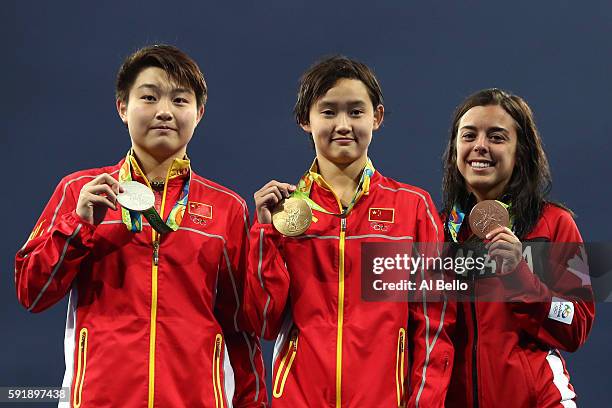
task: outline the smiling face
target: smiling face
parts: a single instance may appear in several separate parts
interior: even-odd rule
[[[183,157],[189,141],[204,112],[203,106],[198,108],[195,94],[192,89],[180,86],[173,81],[163,69],[156,67],[147,67],[138,74],[130,90],[127,101],[117,100],[117,108],[122,121],[127,124],[132,141],[133,147],[137,155],[142,152],[159,159],[164,159],[172,156]]]
[[[516,123],[512,117],[499,105],[489,105],[485,106],[476,106],[468,110],[460,119],[456,139],[456,161],[457,167],[464,179],[468,190],[476,195],[478,201],[489,199],[496,199],[500,197],[512,176],[516,161],[517,138]]]
[[[328,161],[337,165],[348,165],[358,160],[365,161],[367,156],[367,150],[372,138],[373,131],[379,128],[383,120],[384,110],[382,105],[374,107],[365,85],[359,80],[342,78],[312,105],[309,112],[309,123],[300,125],[304,130],[312,134],[316,152],[317,158]]]

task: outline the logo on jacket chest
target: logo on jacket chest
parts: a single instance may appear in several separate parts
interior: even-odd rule
[[[391,228],[394,222],[395,208],[369,208],[368,215],[368,220],[370,223],[370,228],[377,232],[388,232]]]
[[[213,219],[213,209],[212,205],[196,202],[189,202],[187,207],[189,218],[194,224],[205,226],[211,223]]]

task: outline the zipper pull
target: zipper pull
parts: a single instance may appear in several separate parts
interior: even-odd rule
[[[153,240],[153,250],[154,248],[153,255],[153,261],[155,266],[157,266],[159,261],[159,247],[160,245],[159,240],[155,240],[154,242]]]
[[[347,218],[343,217],[341,219],[341,231],[344,232],[346,231],[346,219]]]
[[[82,331],[81,333],[79,345],[80,350],[83,351],[85,346],[86,335],[85,331]]]
[[[400,335],[400,352],[404,353],[404,335],[402,332]]]
[[[222,339],[218,338],[216,340],[216,357],[217,359],[220,358],[221,350],[221,340]]]
[[[297,330],[293,330],[290,341],[290,347],[292,347],[294,351],[297,351]]]

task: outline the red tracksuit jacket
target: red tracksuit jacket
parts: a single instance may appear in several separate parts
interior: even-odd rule
[[[442,407],[450,375],[453,352],[445,327],[454,320],[453,304],[432,303],[380,302],[365,302],[361,296],[361,244],[372,242],[440,242],[443,236],[442,228],[429,195],[421,189],[397,182],[374,171],[368,188],[344,218],[313,210],[316,220],[302,236],[285,238],[270,225],[256,223],[252,226],[248,270],[245,286],[245,313],[256,333],[268,339],[276,339],[272,378],[273,407],[350,407],[369,408],[406,406],[435,407]],[[316,164],[309,170],[317,180],[312,185],[310,199],[328,211],[337,213],[343,210],[341,204],[325,181],[316,175]],[[384,209],[394,217],[385,221],[371,221],[375,209]]]
[[[561,245],[544,248],[542,243],[582,243],[582,238],[570,214],[565,210],[551,204],[546,204],[540,219],[532,231],[522,240],[525,259],[513,273],[499,278],[483,278],[475,281],[477,291],[509,297],[514,302],[458,302],[457,321],[454,335],[455,357],[451,382],[447,396],[447,407],[497,407],[520,408],[575,407],[575,392],[569,381],[569,375],[559,350],[574,351],[585,342],[594,320],[594,302],[584,257],[578,245]],[[463,222],[459,235],[460,241],[470,236],[469,223]],[[558,312],[564,309],[568,311],[564,319]]]
[[[75,214],[76,203],[82,186],[104,171],[116,178],[123,161],[115,166],[86,170],[69,175],[61,181],[39,219],[29,240],[16,255],[16,286],[18,299],[29,311],[40,312],[70,293],[65,338],[66,371],[63,386],[70,387],[70,407],[229,407],[262,407],[267,403],[260,346],[257,338],[240,331],[239,309],[247,254],[248,221],[246,203],[235,193],[192,172],[188,202],[179,230],[160,236],[157,258],[154,254],[154,234],[147,222],[140,233],[129,232],[121,220],[121,211],[109,210],[103,222],[96,227],[83,221]],[[179,197],[189,169],[189,162],[176,160],[169,172],[165,191],[156,195],[156,201],[164,210],[164,220]],[[131,177],[143,183],[149,183],[136,167]]]

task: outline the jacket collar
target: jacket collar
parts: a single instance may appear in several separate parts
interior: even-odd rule
[[[182,182],[189,177],[190,169],[190,160],[185,154],[185,157],[181,159],[175,158],[167,172],[166,177],[166,183],[175,184],[177,181]],[[126,157],[129,161],[133,179],[139,181],[144,182],[144,184],[151,185],[144,172],[139,165],[132,149],[131,148]]]

